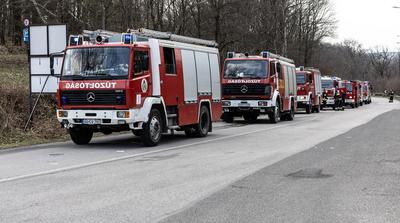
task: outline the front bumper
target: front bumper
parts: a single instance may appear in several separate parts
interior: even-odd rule
[[[69,110],[57,109],[57,119],[65,128],[69,128],[75,125],[81,125],[104,126],[108,126],[129,125],[129,128],[134,129],[140,129],[143,122],[147,121],[147,117],[142,117],[143,115],[141,114],[139,109],[119,110]],[[123,112],[130,115],[124,118],[117,116],[117,112]]]
[[[226,113],[232,113],[238,115],[249,113],[264,114],[268,114],[273,112],[275,107],[274,106],[272,100],[224,100],[222,101],[223,107],[223,112]]]
[[[300,108],[305,108],[310,105],[310,101],[308,96],[297,96],[297,107]]]
[[[334,97],[329,97],[325,100],[323,100],[323,105],[326,106],[331,106],[335,105],[335,101]]]
[[[345,102],[347,104],[354,104],[355,102],[355,100],[353,99],[346,99]]]

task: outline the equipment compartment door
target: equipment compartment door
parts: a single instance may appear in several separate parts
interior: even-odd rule
[[[181,53],[179,49],[171,48],[167,47],[163,47],[160,49],[161,53],[161,62],[160,73],[161,79],[160,83],[161,87],[161,93],[167,106],[176,106],[179,104],[183,103],[183,95],[182,70]]]

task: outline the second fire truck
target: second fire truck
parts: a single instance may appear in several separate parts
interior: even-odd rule
[[[321,108],[322,100],[322,91],[321,78],[321,74],[319,70],[314,68],[307,68],[301,67],[296,70],[297,84],[297,102],[298,108],[305,108],[307,114],[314,112],[319,113]]]
[[[222,119],[226,122],[232,122],[234,118],[243,116],[246,121],[255,121],[259,115],[267,114],[272,123],[276,123],[282,120],[293,120],[297,107],[297,96],[295,66],[293,60],[267,52],[263,52],[258,56],[252,56],[245,54],[229,52],[225,62],[222,76],[222,96],[223,114]]]

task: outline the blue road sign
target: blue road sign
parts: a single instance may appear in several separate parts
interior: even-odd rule
[[[30,42],[29,41],[29,28],[24,28],[23,31],[23,41],[26,43]]]

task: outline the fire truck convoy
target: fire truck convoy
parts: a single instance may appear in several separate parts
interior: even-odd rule
[[[357,107],[363,103],[371,103],[370,84],[366,81],[343,81],[339,78],[326,76],[322,77],[318,69],[301,67],[297,71],[293,60],[266,51],[257,56],[233,52],[229,52],[221,74],[220,70],[219,53],[216,42],[144,29],[130,30],[126,33],[117,33],[100,30],[96,31],[84,31],[83,35],[70,36],[69,45],[64,52],[64,57],[57,96],[58,100],[57,117],[62,127],[67,129],[73,142],[80,145],[87,144],[91,141],[94,132],[101,132],[107,135],[113,132],[130,131],[141,138],[144,146],[156,146],[160,141],[164,132],[184,131],[187,136],[206,137],[212,130],[212,122],[221,119],[230,124],[236,116],[243,116],[246,121],[253,122],[261,115],[267,114],[271,123],[276,123],[282,120],[293,120],[298,107],[306,109],[306,113],[319,112],[322,107],[336,107],[334,95],[336,90],[340,89],[346,91],[346,104]],[[56,55],[52,55],[50,61],[51,74],[54,75],[54,59]]]
[[[229,52],[225,61],[222,76],[222,102],[223,112],[222,119],[227,123],[233,122],[235,116],[243,116],[246,121],[255,121],[259,115],[268,114],[270,122],[276,123],[282,120],[293,120],[297,107],[297,99],[295,66],[293,60],[267,52],[263,52],[258,56],[250,56],[247,54]]]
[[[215,42],[143,29],[120,33],[114,33],[103,31],[85,31],[83,35],[71,36],[69,44],[65,52],[58,92],[58,106],[57,117],[62,126],[67,129],[73,142],[77,144],[86,144],[90,142],[94,132],[101,132],[105,134],[122,131],[132,131],[136,135],[140,136],[145,146],[156,146],[160,141],[163,133],[176,130],[184,131],[189,136],[205,137],[212,129],[212,121],[220,120],[221,114],[221,93],[219,52]],[[54,74],[52,57],[51,62],[51,70]]]
[[[314,68],[308,68],[300,67],[296,70],[297,86],[297,108],[305,108],[307,114],[314,112],[319,113],[321,108],[322,100],[322,91],[321,78],[321,74],[319,70]]]

